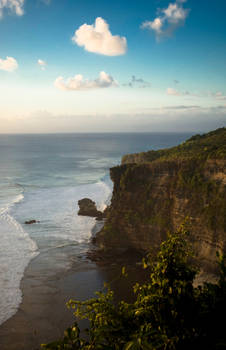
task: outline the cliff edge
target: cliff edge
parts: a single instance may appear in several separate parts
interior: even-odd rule
[[[226,128],[222,128],[206,134],[194,136],[177,147],[123,156],[121,165],[110,169],[110,175],[114,185],[112,200],[104,227],[95,237],[95,242],[99,248],[106,251],[123,252],[130,248],[144,253],[151,249],[155,250],[166,237],[167,231],[174,231],[188,217],[191,223],[190,228],[190,239],[199,265],[205,272],[214,272],[216,268],[216,251],[226,254]]]

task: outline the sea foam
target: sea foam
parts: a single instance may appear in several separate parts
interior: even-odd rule
[[[11,214],[11,211],[15,204],[20,203],[23,199],[23,195],[20,194],[4,207],[0,208],[0,221],[1,233],[0,256],[0,311],[0,325],[14,314],[15,314],[21,301],[22,297],[20,286],[20,282],[23,276],[24,271],[30,260],[38,254],[37,245],[29,236],[19,223],[15,220]]]
[[[14,200],[0,209],[0,228],[1,234],[0,257],[0,324],[15,314],[22,299],[22,293],[20,289],[20,283],[26,268],[31,259],[35,257],[38,253],[37,242],[41,253],[50,249],[58,249],[62,246],[71,242],[79,245],[83,243],[88,243],[91,237],[92,228],[95,224],[95,219],[77,215],[78,209],[78,200],[85,197],[90,198],[95,201],[99,210],[104,210],[111,195],[111,187],[110,182],[104,181],[100,181],[96,183],[71,187],[33,188],[23,194],[19,194]],[[24,222],[28,219],[35,219],[41,222],[34,225],[25,225]]]
[[[37,188],[25,193],[24,201],[20,203],[21,204],[15,208],[13,216],[22,223],[29,219],[34,219],[41,222],[37,225],[32,225],[26,228],[33,239],[40,241],[45,237],[71,241],[79,243],[88,242],[91,236],[91,232],[95,222],[94,218],[79,216],[77,215],[78,209],[78,200],[87,197],[95,201],[99,210],[103,210],[106,206],[106,203],[110,198],[112,190],[109,184],[105,181],[101,181],[91,184],[72,186],[45,188]]]

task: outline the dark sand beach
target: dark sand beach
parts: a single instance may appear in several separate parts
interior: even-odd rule
[[[71,298],[91,297],[94,289],[101,288],[102,282],[101,274],[95,265],[87,260],[77,257],[70,267],[68,267],[66,259],[73,259],[74,250],[72,245],[64,248],[59,248],[57,254],[54,250],[45,254],[41,254],[32,261],[27,268],[23,279],[21,283],[21,287],[23,294],[23,299],[18,311],[13,317],[5,322],[0,328],[0,346],[1,350],[9,350],[13,349],[22,350],[28,350],[38,349],[40,344],[53,340],[62,336],[64,329],[72,324],[73,320],[72,312],[66,308],[65,303]],[[61,257],[61,266],[65,263],[64,268],[59,268],[54,261],[56,254],[58,258]]]
[[[65,329],[72,324],[74,319],[72,311],[67,309],[66,302],[72,298],[83,300],[94,296],[94,292],[102,289],[105,281],[111,284],[112,288],[115,292],[116,299],[124,298],[127,299],[132,297],[128,291],[128,286],[134,283],[138,275],[136,270],[141,268],[130,262],[128,269],[130,270],[129,279],[126,280],[119,275],[123,264],[123,260],[116,262],[111,259],[101,263],[97,264],[89,259],[83,251],[79,256],[77,246],[67,245],[67,246],[49,250],[33,259],[27,268],[21,283],[21,287],[23,294],[23,299],[16,314],[0,326],[0,350],[35,350],[40,348],[40,344],[52,341],[62,336]],[[125,264],[128,265],[128,260]]]

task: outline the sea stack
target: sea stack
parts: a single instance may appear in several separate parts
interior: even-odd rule
[[[101,211],[97,210],[96,203],[90,199],[88,198],[84,198],[78,201],[79,208],[78,215],[85,216],[94,217],[98,219],[102,219],[103,218],[103,214]]]

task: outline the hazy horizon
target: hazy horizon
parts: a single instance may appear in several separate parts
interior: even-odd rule
[[[69,134],[73,135],[79,134],[83,135],[94,134],[122,134],[204,134],[217,129],[211,129],[207,131],[199,130],[192,130],[172,131],[80,131],[76,132],[76,131],[72,132],[68,131],[69,132],[40,132],[42,133],[37,132],[13,133],[14,132],[8,133],[1,133],[0,131],[0,135],[10,136],[11,135],[16,135],[20,136],[27,135],[65,135]]]

